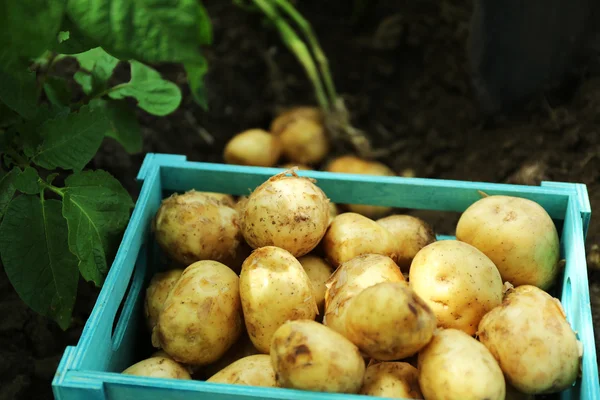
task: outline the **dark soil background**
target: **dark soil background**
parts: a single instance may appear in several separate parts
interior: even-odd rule
[[[471,1],[381,1],[354,20],[350,1],[332,0],[326,2],[305,0],[298,6],[312,24],[329,59],[338,91],[343,95],[357,127],[367,131],[376,146],[398,146],[394,154],[382,160],[399,173],[411,168],[417,176],[477,181],[538,184],[543,180],[579,182],[587,185],[593,210],[600,209],[600,74],[593,66],[571,76],[560,89],[515,108],[510,115],[487,118],[478,110],[471,88],[465,50],[471,7]],[[138,188],[134,180],[146,152],[186,154],[189,160],[221,162],[224,144],[233,134],[249,128],[267,126],[277,111],[286,106],[314,103],[313,90],[296,60],[281,43],[279,37],[256,15],[237,8],[227,1],[205,1],[214,26],[214,45],[205,51],[210,64],[207,82],[210,110],[204,113],[191,99],[183,71],[173,66],[161,66],[161,72],[182,85],[185,95],[181,108],[168,117],[156,118],[139,112],[145,139],[144,153],[130,156],[108,139],[90,167],[106,169],[118,178],[135,198]],[[28,310],[19,299],[2,271],[0,278],[0,392],[0,399],[52,399],[50,383],[65,346],[75,345],[99,291],[82,282],[73,327],[66,332]],[[600,223],[593,217],[587,240],[589,278],[597,340],[600,344]],[[452,233],[456,219],[432,213],[420,213],[441,232]]]

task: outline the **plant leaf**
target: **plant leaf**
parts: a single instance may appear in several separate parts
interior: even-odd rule
[[[63,330],[69,327],[77,290],[78,278],[77,259],[68,249],[67,224],[61,213],[61,202],[57,200],[44,200],[38,196],[22,195],[13,199],[10,204],[0,227],[0,253],[7,276],[21,299],[32,309],[42,315],[53,318]]]
[[[20,134],[19,140],[20,140],[19,144],[22,148],[26,156],[30,159],[34,156],[36,150],[43,142],[40,127],[49,120],[55,118],[64,118],[68,116],[70,112],[70,108],[67,106],[40,104],[36,112],[35,116],[31,119],[15,126],[15,128]]]
[[[83,277],[88,281],[93,281],[97,286],[101,285],[108,270],[107,261],[116,251],[120,237],[129,220],[130,212],[134,205],[133,201],[127,192],[118,181],[107,172],[100,170],[76,173],[68,177],[65,182],[63,205],[63,215],[67,220],[69,231],[69,247],[72,253],[76,254],[79,260],[79,269]]]
[[[105,90],[107,82],[112,75],[115,68],[120,60],[109,54],[100,47],[97,47],[79,54],[73,55],[77,60],[81,68],[85,69],[87,72],[79,71],[76,73],[74,78],[82,87],[86,94],[96,93]]]
[[[106,131],[109,129],[108,120],[102,109],[93,109],[88,106],[84,106],[76,113],[71,113],[66,116],[49,120],[38,128],[44,141],[36,151],[32,158],[35,163],[41,167],[50,170],[57,168],[73,170],[81,170],[93,158],[101,144]]]
[[[80,84],[84,93],[90,95],[93,91],[93,80],[92,75],[86,72],[81,71],[77,71],[74,75],[74,80],[79,84]]]
[[[126,97],[132,97],[136,99],[139,107],[151,114],[159,116],[165,116],[176,110],[179,106],[182,99],[182,95],[178,86],[172,82],[162,79],[160,73],[152,68],[137,61],[130,61],[131,69],[131,78],[129,82],[114,87],[108,96],[114,99],[122,99]]]
[[[40,189],[38,181],[39,176],[37,170],[31,167],[26,167],[22,172],[17,168],[15,168],[17,171],[13,184],[17,190],[23,193],[30,194],[36,194],[40,193]]]
[[[79,30],[75,24],[71,20],[68,15],[65,14],[58,34],[57,35],[57,39],[51,49],[60,54],[74,54],[81,53],[93,48],[98,47],[98,44]]]
[[[143,142],[140,127],[134,109],[125,101],[113,100],[109,101],[101,99],[95,99],[90,102],[91,107],[98,107],[104,109],[109,120],[110,128],[105,135],[118,141],[128,153],[133,154],[138,153],[142,151]]]
[[[45,93],[51,103],[55,105],[64,106],[69,106],[71,99],[71,91],[69,90],[67,80],[61,77],[49,76],[46,81],[43,87]]]
[[[204,81],[204,77],[207,71],[208,67],[207,63],[206,62],[199,64],[186,64],[185,69],[187,74],[188,82],[193,97],[197,104],[199,104],[204,110],[208,110],[208,105],[206,97],[206,93]]]
[[[34,117],[37,111],[37,98],[36,73],[26,70],[8,70],[0,65],[0,101],[23,117],[27,119]]]
[[[16,191],[14,184],[14,179],[16,175],[17,171],[14,169],[4,174],[0,179],[0,219],[3,217]]]

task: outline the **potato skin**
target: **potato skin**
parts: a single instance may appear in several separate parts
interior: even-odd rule
[[[246,328],[250,338],[257,350],[268,355],[272,336],[277,329],[287,320],[306,319],[315,319],[318,311],[311,282],[302,265],[292,254],[285,250],[274,246],[266,246],[256,250],[244,261],[240,277],[240,294]]]
[[[238,340],[215,362],[196,369],[192,377],[194,379],[205,380],[216,374],[228,366],[241,359],[253,355],[260,354],[258,350],[255,348],[246,331],[244,330]]]
[[[359,394],[377,397],[412,399],[421,399],[423,398],[418,381],[418,370],[410,364],[403,362],[381,362],[368,366],[365,373],[363,386],[360,388]]]
[[[547,394],[561,391],[569,387],[577,379],[581,357],[579,344],[575,334],[566,318],[560,302],[542,290],[532,285],[523,285],[510,290],[506,293],[502,305],[493,309],[482,318],[478,332],[479,339],[491,352],[498,361],[508,381],[518,390],[526,394]]]
[[[303,164],[313,164],[321,162],[326,156],[329,150],[329,144],[324,125],[318,121],[307,119],[299,119],[289,123],[278,135],[285,157],[291,161]]]
[[[554,284],[559,270],[558,266],[559,256],[559,237],[552,219],[540,205],[528,199],[508,196],[489,196],[477,201],[465,210],[458,221],[456,232],[457,239],[473,245],[485,254],[495,263],[504,281],[509,281],[514,287],[529,284],[547,290]]]
[[[216,261],[204,260],[195,263],[186,268],[167,298],[152,334],[153,345],[164,350],[176,361],[191,365],[202,366],[216,361],[239,339],[243,328],[239,284],[239,277],[230,268]]]
[[[502,280],[497,268],[484,254],[474,247],[468,244],[454,240],[441,240],[433,243],[423,248],[415,257],[411,265],[409,276],[410,286],[433,310],[437,318],[439,327],[460,329],[470,335],[474,335],[481,319],[488,311],[501,304],[504,288]]]
[[[191,380],[191,377],[186,368],[170,358],[158,356],[154,356],[137,362],[126,369],[121,373],[131,375],[159,378],[169,378],[176,379]]]
[[[482,344],[461,330],[453,329],[443,329],[437,331],[429,344],[419,352],[418,360],[419,380],[420,387],[425,399],[430,400],[442,399],[447,400],[479,400],[483,399],[496,400],[505,400],[505,379],[498,364],[488,349]]]
[[[296,121],[306,119],[323,124],[323,114],[318,107],[308,106],[296,106],[283,111],[273,120],[270,126],[270,132],[277,137],[287,126]]]
[[[281,387],[323,392],[352,393],[357,393],[362,385],[365,371],[365,363],[358,348],[343,336],[323,325],[311,320],[286,321],[273,335],[270,351],[271,360],[275,370],[278,383]]]
[[[245,357],[238,360],[229,365],[206,380],[206,382],[235,384],[252,386],[273,387],[278,387],[275,377],[275,373],[272,365],[270,356],[266,354],[258,354]]]
[[[224,161],[228,164],[269,167],[275,166],[282,154],[282,146],[278,138],[261,129],[250,129],[234,135],[225,146],[223,155]]]
[[[327,289],[326,284],[333,272],[333,267],[322,258],[312,254],[308,254],[297,259],[302,265],[310,280],[313,288],[314,297],[319,311],[319,316],[324,314],[325,294]]]
[[[144,313],[149,330],[152,331],[152,330],[156,324],[159,313],[163,306],[170,291],[179,279],[183,272],[183,269],[174,269],[156,273],[152,278],[146,290],[144,306]]]

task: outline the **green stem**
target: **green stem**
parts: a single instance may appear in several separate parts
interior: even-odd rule
[[[64,189],[59,188],[48,183],[41,178],[38,178],[38,183],[45,189],[47,189],[57,194],[62,197],[64,197]]]

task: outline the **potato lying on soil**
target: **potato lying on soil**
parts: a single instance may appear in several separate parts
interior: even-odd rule
[[[533,285],[523,285],[510,290],[506,293],[502,305],[493,309],[482,318],[477,332],[479,339],[491,352],[498,361],[509,382],[518,390],[527,394],[545,394],[559,392],[571,386],[577,378],[580,364],[581,348],[575,334],[567,320],[559,300]]]
[[[190,380],[191,377],[187,369],[183,366],[170,358],[157,356],[154,356],[147,359],[137,362],[126,369],[121,373],[131,375],[159,378],[166,378]]]
[[[355,213],[342,213],[335,217],[331,223],[323,239],[322,244],[323,249],[329,262],[335,267],[357,256],[365,254],[379,254],[387,256],[396,262],[397,256],[397,248],[395,239],[389,231],[374,221],[362,215]]]
[[[438,326],[446,328],[454,328],[462,330],[470,335],[475,335],[480,319],[489,311],[501,304],[504,290],[502,279],[494,263],[476,248],[468,244],[454,240],[444,240],[435,242],[425,247],[417,253],[411,265],[409,275],[410,287],[433,309],[438,321]]]
[[[277,246],[290,252],[293,256],[298,257],[307,254],[317,246],[325,234],[329,220],[329,200],[323,191],[310,179],[298,176],[293,172],[293,176],[287,176],[283,173],[273,176],[254,190],[242,207],[240,214],[240,224],[243,235],[249,245],[253,248],[268,246]]]
[[[382,362],[369,365],[366,369],[363,386],[360,388],[359,394],[378,397],[410,399],[422,399],[423,396],[419,387],[418,378],[418,370],[410,364],[403,362]]]
[[[224,161],[228,164],[251,166],[271,167],[276,165],[282,154],[282,146],[278,138],[261,129],[251,129],[234,135],[225,146],[223,155]]]
[[[278,114],[278,115],[271,123],[270,128],[270,132],[275,135],[279,135],[289,124],[299,120],[310,120],[315,122],[324,123],[322,111],[318,107],[306,106],[297,106],[288,109]]]
[[[394,236],[397,246],[397,264],[403,271],[408,272],[413,259],[418,252],[424,247],[436,241],[436,236],[431,226],[426,222],[419,218],[408,215],[401,215],[395,214],[377,220],[376,222],[388,230]]]
[[[414,355],[430,341],[437,326],[437,320],[431,308],[410,288],[406,282],[382,282],[367,288],[351,299],[346,312],[346,326],[347,338],[360,348],[362,352],[375,359],[385,361],[399,360]]]
[[[192,190],[182,194],[175,194],[162,201],[161,205],[153,221],[153,228],[157,242],[164,251],[174,260],[186,266],[196,261],[205,260],[212,260],[221,262],[235,270],[240,268],[239,253],[244,240],[238,226],[238,212],[230,206],[228,200],[219,200],[213,196]]]
[[[317,322],[310,320],[287,321],[279,327],[273,336],[270,348],[270,354],[278,382],[281,387],[323,392],[352,393],[357,393],[362,386],[365,370],[365,363],[357,347],[344,337],[331,329]]]
[[[215,362],[198,368],[193,375],[193,379],[205,380],[216,374],[228,366],[241,359],[249,356],[259,354],[259,351],[255,348],[246,331],[244,330],[239,338],[229,349],[226,353]]]
[[[319,311],[319,315],[323,315],[324,311],[326,284],[334,270],[332,266],[323,259],[315,255],[309,254],[297,259],[302,265],[310,280],[313,288],[314,297]]]
[[[496,400],[505,400],[505,380],[501,369],[489,350],[482,344],[461,330],[451,329],[443,329],[436,332],[430,343],[419,352],[418,360],[419,380],[420,387],[425,399],[430,400],[442,399],[447,400],[479,400],[483,399]]]
[[[299,119],[287,124],[277,135],[280,141],[285,157],[293,162],[308,164],[313,164],[321,162],[327,156],[329,149],[329,144],[324,125],[321,122],[309,119]]]
[[[162,309],[168,295],[183,273],[183,269],[175,269],[157,273],[152,278],[146,290],[144,306],[144,315],[149,329],[151,332],[156,323],[159,313]]]
[[[245,324],[250,338],[255,347],[262,353],[268,354],[273,333],[287,320],[306,319],[314,320],[318,311],[312,285],[308,276],[301,264],[292,254],[285,250],[274,246],[267,246],[255,250],[243,263],[239,286]]]
[[[186,268],[168,296],[152,334],[152,343],[155,347],[163,349],[176,361],[187,364],[200,366],[212,363],[219,359],[239,338],[243,329],[242,320],[242,309],[240,300],[239,279],[236,273],[223,264],[215,261],[206,260],[196,262]]]
[[[275,377],[275,373],[271,361],[270,355],[266,354],[257,354],[248,356],[240,359],[227,366],[206,380],[206,382],[234,384],[253,386],[274,387],[278,387]]]
[[[555,281],[559,270],[559,237],[555,226],[550,216],[540,205],[528,199],[506,196],[488,196],[477,201],[465,210],[458,221],[456,236],[458,240],[471,244],[488,256],[496,265],[503,279],[515,286],[531,284],[547,291]]]

